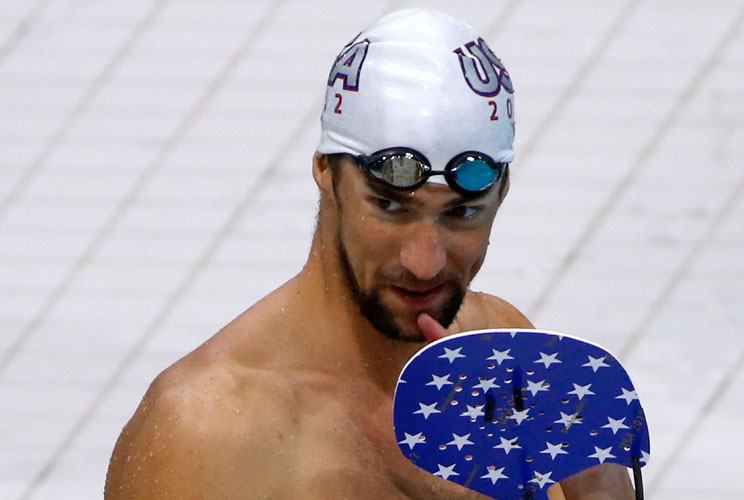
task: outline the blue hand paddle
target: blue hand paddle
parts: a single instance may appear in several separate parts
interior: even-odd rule
[[[627,373],[618,361],[600,346],[567,335],[537,330],[499,330],[474,331],[453,335],[427,345],[406,364],[399,378],[394,399],[394,427],[400,449],[410,461],[433,474],[494,498],[505,500],[528,499],[547,499],[547,487],[598,463],[615,462],[634,469],[637,498],[642,498],[640,467],[648,461],[650,451],[648,430],[643,410]]]

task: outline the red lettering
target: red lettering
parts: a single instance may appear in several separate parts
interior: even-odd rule
[[[491,121],[497,121],[498,119],[497,111],[498,109],[497,103],[494,101],[489,101],[489,103],[492,107],[492,112],[490,117]]]
[[[342,112],[341,108],[342,100],[342,95],[336,92],[335,96],[337,99],[337,103],[334,109],[334,113],[339,114],[343,113]]]

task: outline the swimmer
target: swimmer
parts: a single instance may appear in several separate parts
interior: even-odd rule
[[[425,472],[408,461],[399,451],[392,424],[392,398],[398,375],[408,359],[427,343],[452,333],[483,328],[532,328],[531,323],[514,307],[498,297],[468,289],[485,258],[494,218],[508,191],[514,129],[514,88],[505,66],[470,26],[432,10],[413,9],[390,13],[368,27],[341,51],[329,74],[320,141],[312,161],[312,174],[321,194],[318,221],[307,262],[299,274],[247,310],[200,347],[161,373],[154,381],[115,446],[106,481],[105,499],[388,499],[477,499],[485,496]],[[551,499],[631,499],[634,493],[625,467],[606,463],[573,476],[550,489]]]

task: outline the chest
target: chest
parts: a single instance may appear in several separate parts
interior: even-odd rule
[[[301,465],[296,469],[302,471],[301,483],[303,498],[343,499],[348,498],[363,500],[370,499],[472,500],[488,498],[453,483],[434,476],[420,469],[407,460],[398,448],[392,424],[392,401],[383,397],[360,397],[361,391],[352,392],[334,397],[317,397],[302,417],[302,429],[298,451]]]

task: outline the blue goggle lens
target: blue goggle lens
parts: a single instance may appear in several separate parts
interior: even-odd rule
[[[482,190],[493,184],[496,180],[499,172],[493,168],[489,164],[482,160],[475,159],[470,161],[465,161],[456,167],[455,176],[455,180],[458,185],[465,190],[477,192]]]

